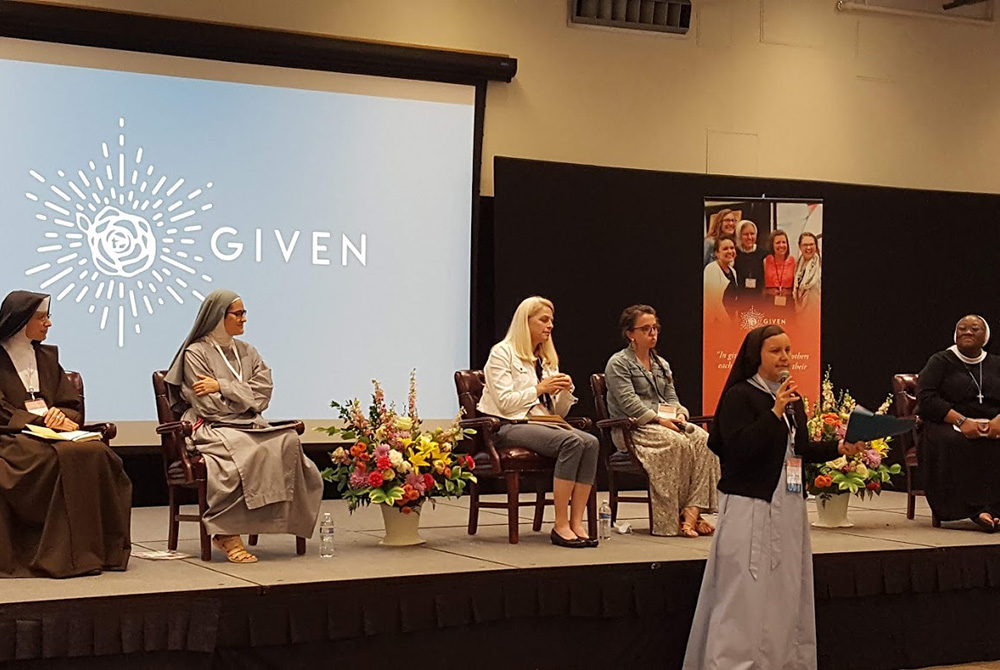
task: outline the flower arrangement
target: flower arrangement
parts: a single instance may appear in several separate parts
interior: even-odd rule
[[[880,494],[883,484],[902,470],[899,464],[886,465],[884,461],[890,450],[889,443],[891,438],[886,437],[872,441],[865,450],[851,457],[841,456],[835,460],[824,463],[806,465],[806,480],[809,492],[824,499],[836,494],[851,493],[862,497]],[[820,397],[810,411],[807,426],[810,442],[841,441],[846,434],[847,422],[857,403],[846,389],[835,394],[829,368],[822,381]],[[877,410],[876,414],[885,414],[893,400],[891,394]]]
[[[344,427],[326,427],[319,430],[353,443],[350,447],[339,447],[330,454],[333,466],[322,473],[324,480],[338,483],[338,490],[348,502],[350,510],[373,503],[397,506],[403,514],[413,513],[430,496],[460,497],[468,483],[477,481],[473,472],[475,465],[471,455],[454,453],[456,443],[475,431],[459,428],[457,417],[449,427],[426,431],[422,429],[416,406],[416,371],[411,374],[406,414],[400,416],[393,405],[387,405],[380,383],[373,379],[374,392],[367,416],[362,410],[360,401],[355,399],[342,403],[331,401],[331,407],[338,411]]]

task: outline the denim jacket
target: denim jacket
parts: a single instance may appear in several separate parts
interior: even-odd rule
[[[641,424],[646,424],[656,419],[658,406],[662,402],[680,407],[680,413],[689,416],[688,410],[682,406],[676,393],[669,362],[658,356],[659,366],[654,360],[651,371],[646,370],[639,361],[629,346],[612,356],[608,361],[605,372],[607,387],[607,402],[610,418],[634,418]]]

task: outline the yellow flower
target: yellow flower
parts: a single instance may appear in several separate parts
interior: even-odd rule
[[[443,473],[445,467],[445,463],[439,460],[435,460],[433,463],[434,470],[438,473]]]
[[[413,425],[413,420],[409,417],[397,417],[395,420],[395,427],[400,430],[408,431],[412,429]]]
[[[848,462],[846,456],[841,456],[835,460],[829,462],[829,466],[837,470],[841,470],[847,466]]]
[[[405,448],[406,448],[412,445],[413,441],[411,438],[404,438],[400,440],[400,444]]]
[[[426,454],[414,451],[409,455],[409,461],[412,466],[417,467],[428,467],[429,465]]]
[[[861,477],[865,479],[868,475],[868,469],[864,464],[859,462],[856,465],[855,473]]]
[[[390,481],[396,478],[396,472],[391,468],[383,471],[383,476],[385,480]]]

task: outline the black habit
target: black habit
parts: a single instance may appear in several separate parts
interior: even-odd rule
[[[1000,414],[1000,356],[988,355],[981,363],[965,364],[952,351],[946,350],[931,356],[918,378],[918,413],[923,421],[918,444],[918,459],[924,478],[926,497],[933,512],[940,520],[947,521],[976,517],[984,511],[995,517],[1000,516],[1000,441],[986,438],[969,440],[943,420],[951,409],[971,420],[981,419],[988,420]],[[983,400],[979,402],[980,384]]]

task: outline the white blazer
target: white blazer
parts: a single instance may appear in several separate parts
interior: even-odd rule
[[[713,262],[704,268],[704,311],[706,319],[710,323],[716,322],[725,323],[730,322],[730,318],[724,307],[723,298],[726,288],[731,284],[717,262]],[[733,274],[734,282],[738,287],[738,281],[734,266],[730,270]]]
[[[515,354],[512,345],[502,341],[492,347],[488,360],[484,369],[485,383],[482,397],[477,407],[479,411],[485,414],[511,420],[525,419],[529,414],[547,414],[548,410],[540,403],[535,387],[539,381],[533,365],[522,360]],[[553,412],[564,417],[577,401],[571,390],[552,394]],[[542,375],[543,379],[559,373],[558,369],[543,368]]]

